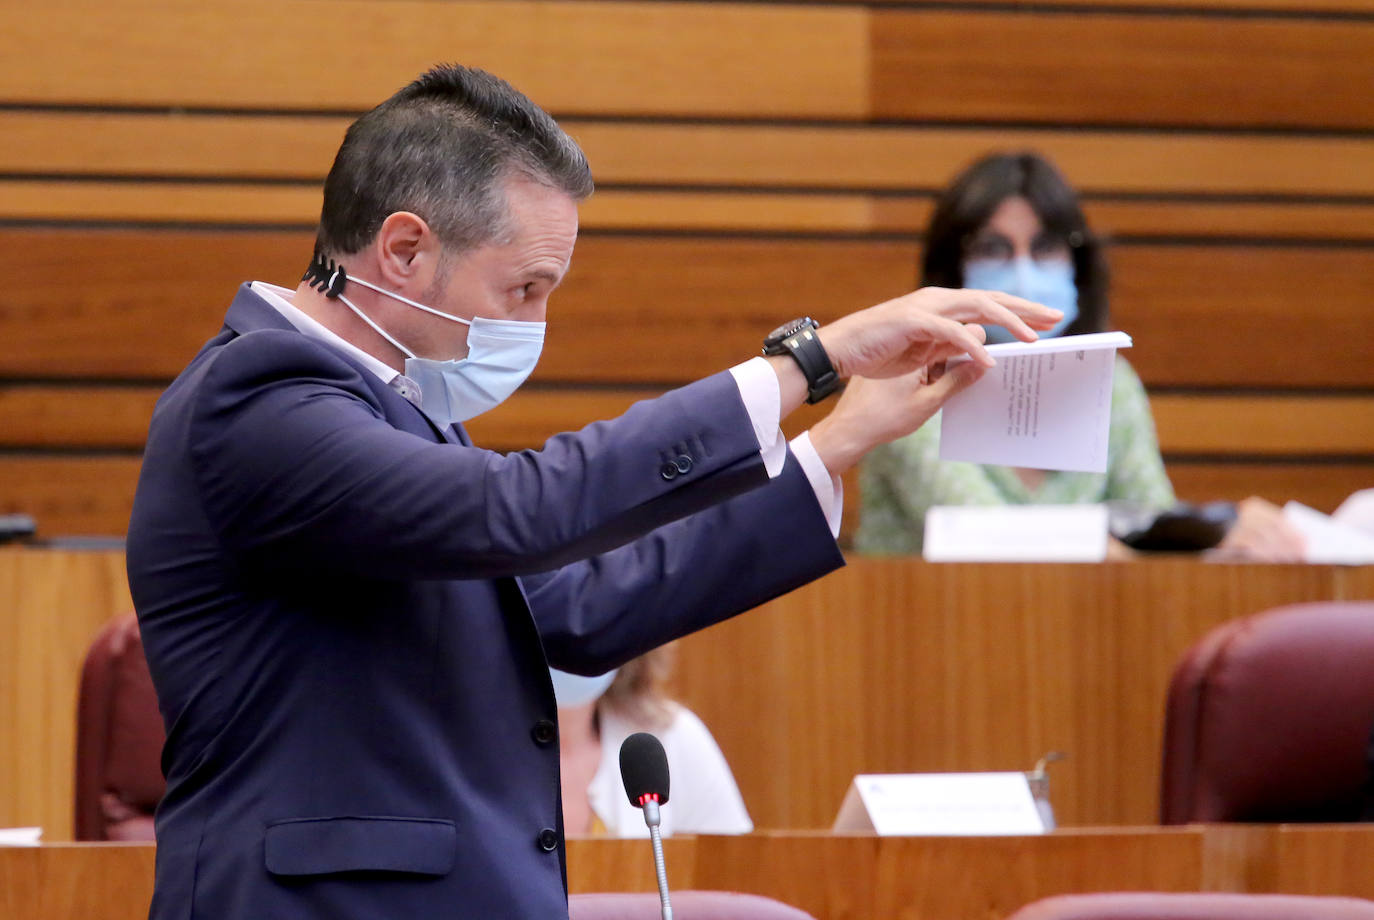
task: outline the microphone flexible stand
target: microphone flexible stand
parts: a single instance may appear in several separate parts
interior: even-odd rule
[[[648,793],[641,797],[641,804],[650,834],[660,899],[662,920],[672,920],[673,916],[666,874],[660,830],[660,811],[657,793]]]

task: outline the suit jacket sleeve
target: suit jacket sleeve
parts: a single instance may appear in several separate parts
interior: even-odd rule
[[[561,670],[598,674],[654,647],[762,604],[843,565],[843,560],[806,474],[790,451],[781,475],[764,486],[653,532],[627,546],[544,575],[521,578],[550,663]]]
[[[195,388],[187,438],[204,513],[240,564],[277,570],[339,570],[374,577],[487,577],[547,570],[624,544],[652,529],[767,482],[755,435],[731,375],[723,373],[634,406],[622,417],[551,439],[542,450],[508,455],[430,440],[398,429],[358,366],[291,331],[256,331],[232,341],[207,360]],[[663,463],[684,455],[692,458],[691,471],[665,479]]]

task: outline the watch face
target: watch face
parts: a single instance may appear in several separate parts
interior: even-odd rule
[[[779,327],[767,336],[766,343],[777,343],[804,328],[815,327],[814,321],[809,317],[802,317],[788,322]]]

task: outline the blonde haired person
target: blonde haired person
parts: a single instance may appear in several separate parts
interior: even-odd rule
[[[597,677],[582,677],[551,669],[558,705],[564,826],[567,836],[648,837],[642,811],[631,806],[624,792],[619,769],[619,749],[624,739],[637,731],[652,732],[664,745],[670,772],[670,800],[662,810],[661,834],[742,834],[754,829],[726,759],[703,722],[692,711],[667,697],[663,689],[672,666],[673,650],[665,646],[632,660],[619,669]]]

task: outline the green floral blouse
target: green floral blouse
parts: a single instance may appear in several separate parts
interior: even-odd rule
[[[1117,358],[1114,372],[1107,473],[1049,471],[1037,489],[1030,491],[1010,467],[938,460],[940,423],[938,415],[913,434],[872,451],[862,464],[859,475],[861,511],[854,547],[861,553],[884,554],[920,553],[922,545],[926,509],[936,505],[1066,504],[1127,500],[1162,509],[1174,503],[1174,493],[1164,468],[1145,391],[1137,375],[1122,357]]]

